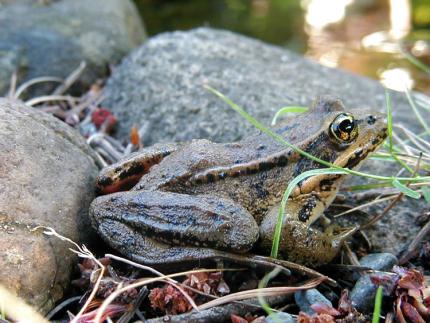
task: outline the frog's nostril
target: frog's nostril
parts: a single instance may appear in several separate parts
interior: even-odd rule
[[[366,122],[370,125],[373,125],[376,121],[376,117],[372,115],[368,115],[366,118]]]

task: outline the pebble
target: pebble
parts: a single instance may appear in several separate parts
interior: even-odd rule
[[[370,279],[370,275],[374,276],[379,274],[375,273],[369,274],[366,273],[359,278],[352,290],[350,294],[350,298],[354,306],[358,311],[365,313],[369,313],[373,311],[374,304],[374,300],[376,292],[377,286],[372,283]],[[375,254],[370,254],[360,259],[360,264],[363,266],[368,267],[374,270],[383,271],[390,271],[394,265],[396,265],[398,262],[397,258],[393,255],[389,253],[373,253]]]
[[[311,307],[311,305],[318,303],[322,303],[332,307],[332,303],[322,294],[316,289],[308,289],[310,290],[296,292],[294,295],[295,296],[295,300],[301,311],[311,315],[315,314],[315,312]]]
[[[268,323],[292,323],[296,322],[292,315],[289,314],[284,312],[275,312],[277,313],[273,313],[266,317],[265,322]]]

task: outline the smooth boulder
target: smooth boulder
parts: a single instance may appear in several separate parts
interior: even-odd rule
[[[132,125],[141,127],[143,144],[147,146],[159,142],[185,141],[197,138],[205,138],[220,142],[234,141],[255,131],[252,125],[246,121],[221,100],[202,86],[206,84],[222,92],[260,121],[269,124],[276,111],[283,106],[309,106],[317,95],[331,95],[340,97],[348,108],[368,108],[384,112],[386,108],[384,87],[378,82],[337,69],[325,67],[282,48],[274,46],[227,31],[204,28],[199,28],[190,31],[165,33],[153,37],[132,53],[115,69],[106,86],[104,105],[110,108],[119,119],[118,137],[127,139]],[[423,201],[409,200],[405,203],[400,203],[371,229],[367,232],[376,249],[397,254],[407,245],[421,228],[416,222],[420,212],[426,205]],[[408,129],[418,133],[423,130],[415,118],[404,94],[391,92],[394,122],[405,124]],[[367,161],[364,171],[390,176],[397,174],[396,164],[387,162]],[[368,215],[373,216],[382,210],[384,203],[371,208]],[[354,220],[354,225],[367,220],[360,217]],[[353,180],[346,180],[345,185],[355,184]],[[429,114],[422,111],[424,118],[430,119]]]
[[[98,78],[106,76],[109,71],[109,65],[117,62],[131,50],[142,43],[146,37],[144,28],[133,3],[129,0],[80,0],[34,1],[11,1],[0,5],[0,95],[7,93],[12,73],[16,71],[19,83],[36,77],[45,76],[66,77],[80,65],[81,61],[86,61],[88,67],[77,84],[75,90],[80,91],[86,88]],[[29,94],[45,94],[53,88],[53,84],[32,87],[40,91],[33,91]]]
[[[76,256],[68,249],[73,246],[56,238],[43,234],[44,229],[36,227],[41,226],[53,228],[60,234],[79,243],[87,240],[93,234],[87,215],[89,205],[94,196],[94,181],[98,172],[94,154],[85,141],[75,130],[53,117],[28,107],[18,102],[0,98],[0,283],[44,313],[52,307],[55,302],[63,296],[63,290],[69,283],[70,274],[76,263]]]

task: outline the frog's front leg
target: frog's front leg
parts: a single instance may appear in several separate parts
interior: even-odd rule
[[[279,247],[279,252],[282,257],[291,261],[313,266],[324,264],[330,262],[338,253],[344,241],[354,233],[358,229],[354,228],[348,228],[337,234],[333,234],[332,230],[328,229],[324,232],[311,228],[305,221],[301,221],[297,219],[296,213],[298,205],[293,201],[289,201],[286,206],[284,221],[282,226],[281,237]],[[260,226],[260,247],[269,253],[272,246],[273,238],[278,217],[279,205],[270,210],[263,220]]]
[[[173,152],[179,149],[183,144],[179,143],[159,143],[131,154],[126,158],[104,168],[99,175],[96,182],[96,190],[99,195],[112,193],[120,191],[126,191],[135,185],[143,175],[147,173],[152,166],[161,162],[161,160]]]
[[[197,260],[214,254],[213,249],[225,250],[237,253],[243,253],[249,251],[258,239],[259,229],[253,217],[242,207],[231,200],[207,195],[188,195],[169,192],[155,191],[130,191],[101,196],[93,201],[90,208],[90,215],[94,226],[103,238],[113,247],[121,250],[125,255],[146,263],[161,263],[177,262],[181,260]]]

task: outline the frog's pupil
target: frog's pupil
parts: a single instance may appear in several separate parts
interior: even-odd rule
[[[347,119],[345,120],[343,120],[339,125],[339,127],[340,131],[349,133],[353,130],[354,126],[354,124],[351,120]]]

